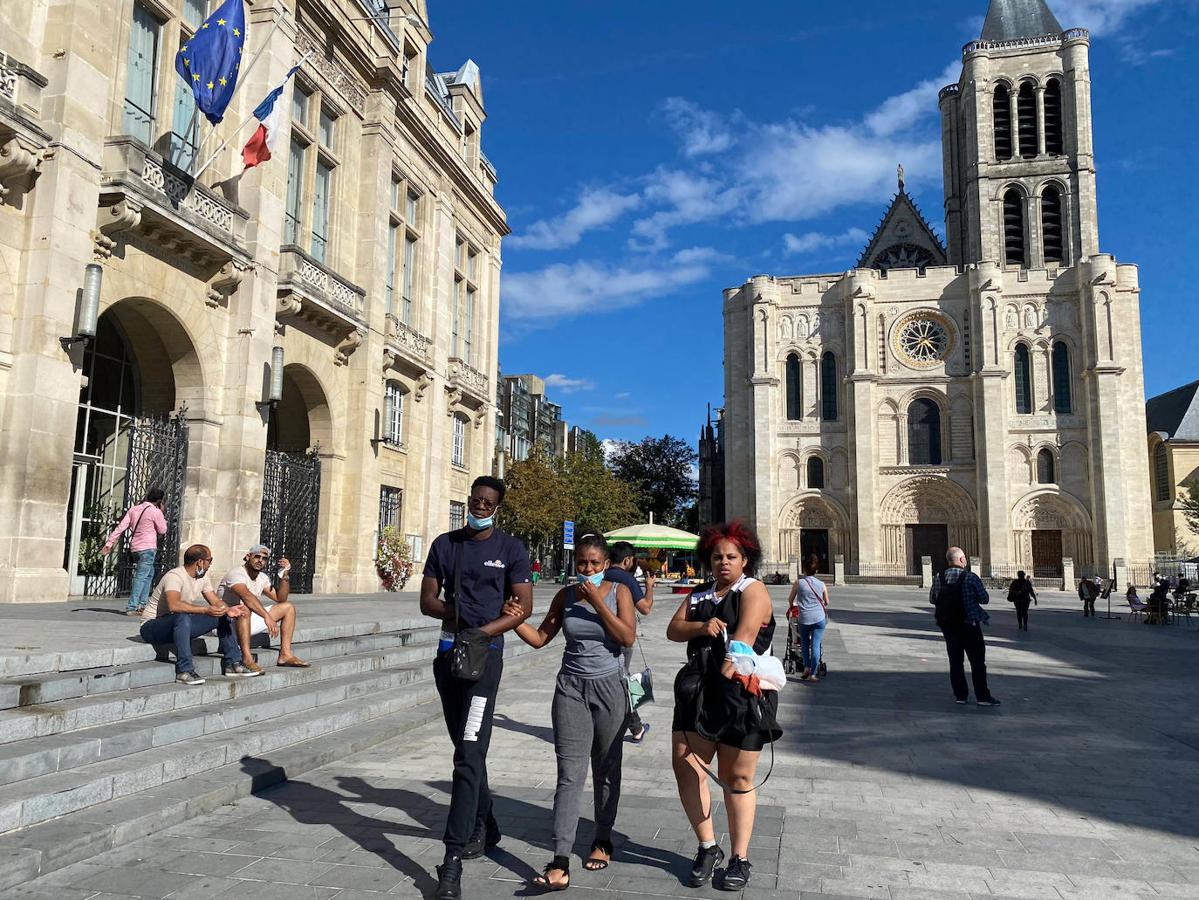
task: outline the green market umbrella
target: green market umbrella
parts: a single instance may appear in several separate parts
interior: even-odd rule
[[[694,551],[698,544],[698,536],[682,530],[656,524],[651,521],[650,523],[631,526],[615,530],[604,534],[609,542],[625,541],[640,549],[662,549],[680,551]]]

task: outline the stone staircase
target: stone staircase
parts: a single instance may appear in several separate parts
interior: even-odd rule
[[[252,679],[222,678],[215,636],[196,640],[196,670],[208,683],[194,688],[175,684],[173,663],[154,660],[154,648],[137,644],[117,650],[114,657],[133,660],[112,666],[114,650],[55,654],[53,671],[26,671],[0,680],[0,891],[212,810],[255,791],[389,739],[441,717],[429,665],[439,629],[427,619],[317,626],[297,631],[295,650],[312,668],[274,668],[278,653],[264,648],[254,654],[267,673]],[[511,637],[506,644],[506,657],[523,656],[528,647]],[[31,658],[22,668],[45,667],[45,656]]]

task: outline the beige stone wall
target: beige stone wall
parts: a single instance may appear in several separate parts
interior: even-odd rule
[[[464,499],[471,478],[489,471],[498,339],[500,243],[508,228],[494,197],[494,172],[478,150],[485,115],[477,68],[427,90],[424,67],[431,35],[422,2],[396,13],[391,34],[360,18],[363,8],[351,1],[250,4],[246,59],[265,46],[260,62],[247,71],[221,126],[201,125],[202,160],[226,138],[229,145],[191,191],[163,155],[169,151],[176,81],[172,58],[185,34],[181,0],[141,0],[160,24],[152,145],[121,136],[134,0],[33,1],[0,6],[0,145],[20,149],[19,164],[0,165],[0,602],[62,599],[69,591],[65,560],[82,348],[65,353],[58,338],[71,335],[86,264],[103,264],[102,316],[118,326],[139,369],[142,413],[165,413],[187,405],[189,454],[181,524],[182,545],[201,539],[214,548],[218,566],[234,563],[258,536],[268,424],[263,388],[275,344],[285,348],[285,393],[278,410],[280,450],[319,448],[322,470],[315,590],[356,592],[377,589],[372,559],[382,485],[403,489],[402,526],[425,547],[448,525],[450,500]],[[234,129],[301,58],[296,84],[312,95],[309,122],[291,122],[291,88],[283,96],[284,126],[272,160],[242,174],[239,149],[253,132]],[[391,222],[418,236],[410,327],[386,313]],[[469,359],[452,345],[456,240],[461,236],[478,252],[473,349]],[[316,158],[334,167],[327,250],[323,264],[311,257]],[[307,144],[297,250],[289,247],[285,231],[291,135]],[[397,381],[405,391],[403,444],[380,443],[386,381]],[[415,220],[391,205],[393,179],[419,197]],[[462,466],[451,461],[455,416],[466,424],[467,454]],[[325,148],[315,110],[320,105],[336,114],[334,146]],[[401,242],[393,288],[399,296],[404,261]]]
[[[1176,553],[1189,557],[1199,555],[1199,536],[1191,529],[1179,504],[1186,492],[1182,485],[1189,479],[1199,475],[1199,445],[1189,442],[1170,440],[1164,442],[1167,461],[1167,472],[1164,499],[1160,499],[1154,462],[1158,447],[1164,445],[1159,434],[1148,437],[1148,470],[1150,474],[1150,492],[1152,507],[1154,550],[1163,553]]]

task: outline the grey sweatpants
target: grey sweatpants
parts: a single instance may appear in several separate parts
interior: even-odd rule
[[[579,804],[590,759],[594,792],[595,840],[610,840],[619,804],[624,729],[628,704],[622,673],[591,679],[559,672],[552,707],[552,717],[557,765],[557,783],[554,800],[553,833],[555,855],[569,856],[574,845],[579,817]]]

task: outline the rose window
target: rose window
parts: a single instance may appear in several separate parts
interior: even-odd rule
[[[902,321],[896,330],[895,347],[896,355],[909,366],[920,368],[929,368],[943,361],[949,354],[952,344],[952,338],[948,325],[938,316],[931,313],[918,313],[909,316]]]

